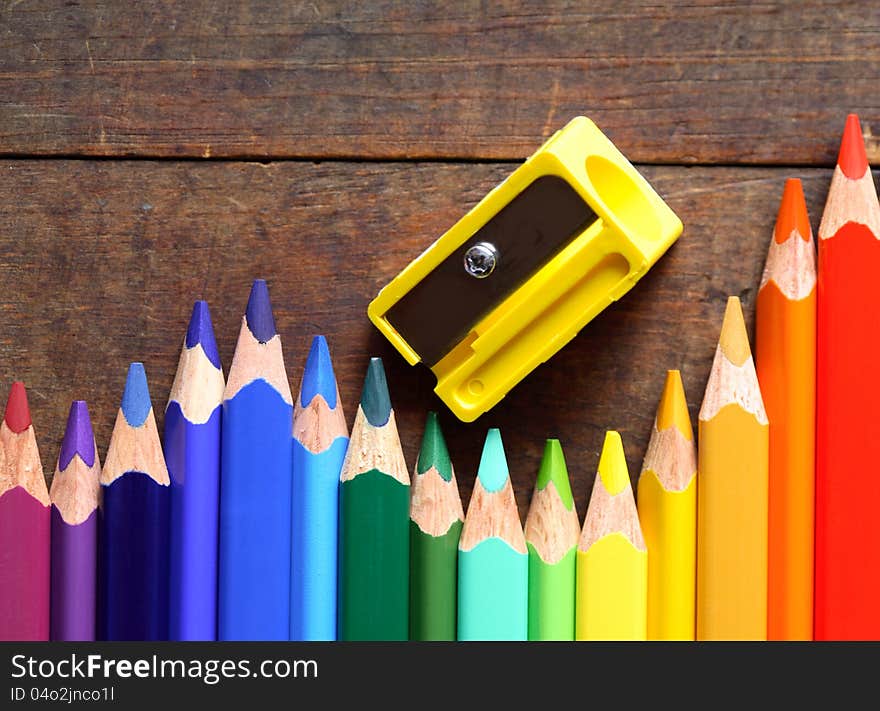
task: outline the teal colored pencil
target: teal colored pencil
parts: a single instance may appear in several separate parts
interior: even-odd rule
[[[490,429],[487,436],[459,545],[458,630],[458,640],[487,640],[526,641],[528,636],[528,557],[525,539],[510,481],[507,463],[499,430]]]

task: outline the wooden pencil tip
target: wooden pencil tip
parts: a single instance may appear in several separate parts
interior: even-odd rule
[[[728,299],[719,341],[722,352],[731,363],[737,366],[742,366],[751,355],[750,346],[742,309],[739,298],[731,295]]]
[[[15,433],[20,433],[27,429],[31,424],[31,418],[26,391],[23,383],[15,380],[12,384],[7,401],[4,418],[5,421],[10,430]]]
[[[67,468],[74,456],[78,454],[85,464],[90,467],[94,465],[95,455],[95,448],[93,431],[86,402],[78,399],[72,403],[70,409],[66,427],[61,445],[58,463],[58,468],[62,471]]]
[[[493,428],[488,431],[484,445],[478,469],[478,479],[485,490],[491,493],[502,489],[509,477],[509,470],[499,428]]]
[[[609,495],[615,496],[623,491],[630,483],[626,460],[621,438],[618,432],[607,430],[597,472],[601,478],[602,483]]]
[[[425,428],[416,467],[418,474],[423,474],[433,466],[445,481],[451,481],[452,475],[451,461],[446,442],[439,424],[439,420],[436,412],[430,411],[427,416]]]
[[[384,366],[381,358],[375,357],[370,359],[361,395],[360,404],[366,418],[373,427],[382,427],[388,422],[392,408],[390,398]]]
[[[143,425],[147,418],[152,407],[144,365],[139,362],[134,362],[130,365],[121,402],[121,409],[126,421],[133,427],[139,427]]]
[[[194,304],[186,336],[186,347],[191,349],[200,344],[203,351],[209,360],[217,369],[221,369],[220,359],[208,306],[207,302],[203,300],[198,300]]]
[[[780,244],[786,241],[793,231],[797,231],[803,241],[809,241],[811,232],[808,214],[801,181],[796,178],[790,178],[786,180],[774,230],[775,241]]]
[[[571,510],[573,505],[573,498],[566,463],[560,441],[556,439],[547,439],[537,478],[536,489],[543,490],[552,481],[559,496],[566,509]]]
[[[253,283],[246,309],[246,320],[248,327],[255,339],[261,343],[265,343],[272,339],[277,333],[273,312],[266,281],[262,279],[255,279]]]
[[[668,370],[663,390],[656,414],[656,425],[658,432],[674,427],[688,440],[693,440],[693,433],[681,376],[679,370]]]
[[[316,335],[313,339],[304,370],[300,393],[300,402],[302,407],[307,407],[317,395],[320,395],[332,410],[336,408],[337,402],[337,385],[334,371],[327,342],[323,335]]]
[[[854,113],[847,116],[838,158],[838,165],[845,176],[851,179],[860,179],[868,169],[868,164],[863,137],[858,116]]]

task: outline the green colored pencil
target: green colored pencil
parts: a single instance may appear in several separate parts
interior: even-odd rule
[[[525,534],[529,556],[529,606],[528,639],[539,641],[573,641],[575,633],[575,604],[576,554],[580,533],[580,526],[571,491],[568,473],[561,445],[558,439],[547,439],[525,527]]]
[[[338,621],[338,639],[343,640],[407,640],[409,625],[409,514],[410,482],[401,447],[381,358],[372,358],[369,365],[340,478]]]
[[[456,639],[456,605],[458,545],[464,517],[458,486],[445,441],[435,412],[428,412],[421,448],[414,472],[410,510],[410,639],[422,641],[452,641]]]

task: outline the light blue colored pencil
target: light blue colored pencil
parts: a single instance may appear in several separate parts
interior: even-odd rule
[[[294,640],[336,640],[338,494],[340,473],[348,445],[348,432],[326,339],[320,335],[314,337],[304,370],[299,396],[295,403],[293,426],[293,467],[290,638]]]

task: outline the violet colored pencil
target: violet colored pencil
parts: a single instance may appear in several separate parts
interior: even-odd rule
[[[71,404],[66,428],[50,493],[52,502],[51,525],[51,600],[50,627],[51,639],[55,641],[93,641],[96,633],[96,574],[98,523],[98,507],[100,496],[100,465],[86,401],[78,400]]]

